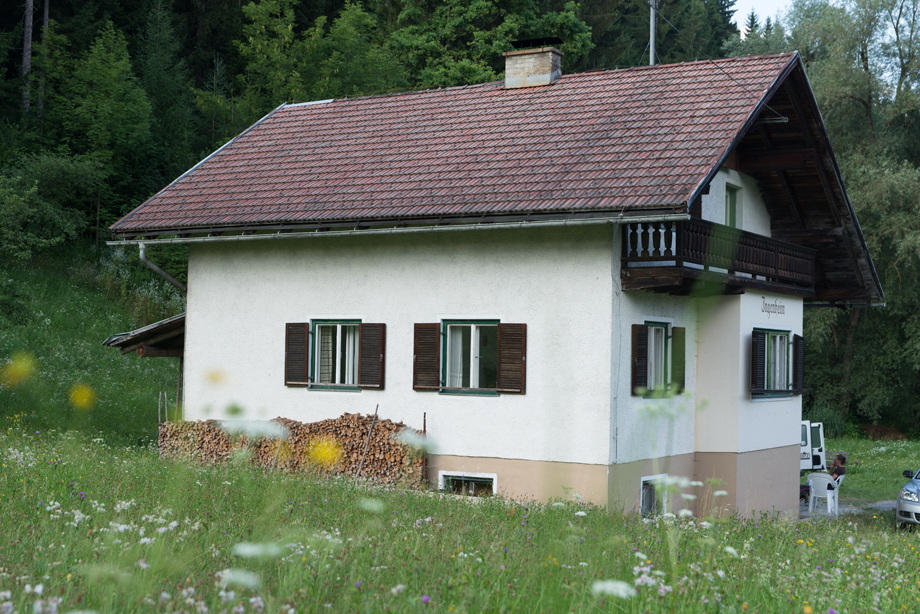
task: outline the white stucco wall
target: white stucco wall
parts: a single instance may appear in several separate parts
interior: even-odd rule
[[[740,206],[737,210],[740,220],[740,229],[765,236],[771,236],[771,225],[770,218],[760,192],[756,179],[750,175],[722,167],[710,184],[709,194],[702,196],[702,217],[706,220],[725,225],[725,196],[726,184],[741,188],[740,197]]]
[[[739,452],[794,445],[800,441],[800,427],[802,403],[802,395],[778,398],[752,400],[749,393],[741,395],[741,406],[739,412]],[[741,296],[742,365],[750,365],[751,355],[751,332],[754,328],[790,331],[790,345],[792,341],[791,335],[803,335],[804,302],[802,298],[764,293],[750,292]],[[740,376],[740,388],[745,391],[750,390],[750,368],[742,369]],[[763,308],[764,301],[771,303],[775,302],[783,307],[784,314],[768,313]]]
[[[619,250],[612,251],[612,226],[334,238],[192,245],[190,249],[186,349],[186,419],[226,418],[232,404],[244,409],[246,418],[267,419],[282,416],[306,422],[338,417],[345,412],[372,413],[379,403],[381,416],[421,429],[424,411],[438,454],[605,464],[609,461],[612,275],[619,274]],[[527,324],[527,394],[495,397],[470,397],[412,390],[413,324],[459,318],[488,319]],[[325,318],[353,318],[387,325],[386,360],[386,389],[355,392],[317,391],[283,386],[284,324]]]
[[[612,333],[611,399],[614,399],[610,452],[610,463],[625,463],[647,459],[693,453],[695,441],[694,391],[697,377],[697,341],[696,306],[694,298],[643,291],[619,292],[619,285],[612,306],[612,320],[615,324]],[[648,399],[631,395],[631,353],[633,324],[642,324],[647,321],[667,322],[673,327],[686,328],[686,382],[687,394],[669,399]],[[614,254],[620,254],[621,235],[616,233]]]
[[[801,415],[801,395],[785,397],[751,399],[750,387],[751,335],[754,328],[788,331],[792,334],[802,335],[803,303],[802,298],[750,291],[742,295],[714,297],[700,300],[699,317],[699,349],[696,432],[696,449],[702,452],[746,452],[796,444],[798,440]],[[764,302],[781,304],[784,314],[771,313],[763,309]]]

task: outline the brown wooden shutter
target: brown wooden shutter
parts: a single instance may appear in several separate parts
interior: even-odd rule
[[[422,324],[415,323],[414,329],[413,390],[438,390],[440,386],[440,323]]]
[[[798,393],[802,393],[804,389],[804,338],[798,335],[793,335],[793,390]]]
[[[767,337],[766,333],[759,331],[752,331],[751,361],[751,392],[761,392],[765,390],[766,386],[766,351]]]
[[[498,324],[498,361],[497,388],[498,392],[524,394],[526,383],[526,324],[509,324]]]
[[[645,325],[632,325],[632,373],[631,384],[632,395],[636,396],[640,396],[644,394],[648,387],[648,327]]]
[[[308,331],[309,325],[305,323],[287,323],[286,327],[285,348],[285,386],[304,386],[308,384]]]
[[[676,327],[672,329],[672,342],[671,346],[672,354],[672,384],[677,394],[681,393],[685,387],[686,355],[686,332],[685,328]]]
[[[359,354],[358,385],[364,388],[383,389],[385,382],[385,360],[386,324],[367,324],[361,323],[359,327]]]

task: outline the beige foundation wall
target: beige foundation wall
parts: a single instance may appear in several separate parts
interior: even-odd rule
[[[799,461],[799,447],[794,445],[742,453],[710,452],[698,452],[696,456],[695,479],[702,481],[712,478],[722,479],[722,485],[713,489],[725,490],[728,494],[723,498],[714,499],[713,504],[719,505],[728,513],[735,511],[745,516],[751,516],[753,512],[778,512],[795,515],[798,511]],[[704,498],[703,505],[709,507]],[[709,513],[707,508],[703,513]]]
[[[683,454],[674,456],[643,460],[611,466],[608,481],[608,490],[609,494],[608,507],[612,510],[631,512],[638,512],[640,507],[640,495],[642,478],[663,474],[673,477],[682,476],[693,480],[694,460],[694,454]],[[683,499],[676,493],[671,493],[668,498],[668,511],[675,513],[686,506]]]
[[[432,486],[438,486],[439,471],[455,475],[495,475],[497,494],[511,498],[545,501],[555,497],[568,498],[577,493],[587,502],[608,506],[612,510],[634,512],[639,510],[642,478],[666,474],[672,478],[682,478],[705,483],[702,487],[689,487],[668,494],[668,511],[675,513],[686,507],[700,518],[713,513],[751,515],[755,512],[794,514],[798,512],[798,445],[743,453],[703,452],[650,459],[610,466],[500,458],[433,455],[429,457],[429,476]],[[680,496],[680,492],[695,495],[696,499],[686,500]],[[714,492],[726,490],[727,496],[715,497]],[[706,484],[712,477],[721,481],[716,484]]]
[[[496,474],[497,493],[505,497],[545,501],[553,497],[566,498],[578,493],[587,502],[603,505],[607,504],[607,480],[608,466],[602,465],[478,457],[466,457],[442,455],[431,455],[429,459],[429,476],[432,486],[437,486],[439,472],[444,471],[454,475],[471,474]]]

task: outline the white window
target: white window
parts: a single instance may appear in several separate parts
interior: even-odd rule
[[[314,324],[314,375],[313,382],[319,384],[356,386],[358,382],[359,323],[346,322],[342,323],[331,323],[322,322]]]
[[[796,337],[798,349],[794,353],[791,332],[786,331],[755,329],[752,334],[752,356],[751,389],[753,394],[767,395],[782,393],[799,393],[793,390],[792,371],[792,354],[796,353],[796,360],[799,370],[797,386],[802,387],[804,356],[804,347],[800,337]]]
[[[767,379],[767,388],[774,390],[785,390],[789,389],[788,374],[789,337],[788,333],[780,333],[772,332],[768,334],[767,361],[768,368]]]
[[[737,187],[726,184],[725,191],[725,225],[735,228],[740,228],[741,198],[741,189]]]
[[[663,322],[646,321],[632,326],[632,395],[637,396],[646,396],[659,397],[682,393],[686,383],[686,329],[682,327],[672,327],[669,323]]]
[[[659,475],[647,476],[640,478],[640,513],[645,517],[661,515],[667,511],[667,490],[668,474],[657,474]]]
[[[447,388],[460,388],[497,389],[498,357],[498,325],[494,323],[446,323],[446,339],[447,345],[446,360]]]
[[[648,327],[648,392],[660,392],[666,390],[669,382],[668,371],[668,325],[661,323],[647,323]]]

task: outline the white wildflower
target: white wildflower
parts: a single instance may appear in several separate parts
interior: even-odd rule
[[[283,551],[282,547],[274,543],[244,543],[237,544],[232,548],[232,552],[238,556],[245,558],[277,557],[281,555]]]
[[[738,557],[738,553],[736,549],[730,546],[724,546],[723,550],[728,554],[733,557]]]
[[[378,499],[368,498],[360,498],[357,505],[364,510],[373,513],[378,513],[383,512],[385,507],[384,502]]]
[[[713,493],[714,498],[715,497],[724,497],[728,495],[727,491],[723,490],[718,490]]]
[[[219,573],[218,580],[222,587],[225,587],[232,584],[239,585],[248,588],[255,589],[259,587],[261,583],[259,576],[249,571],[241,569],[226,569]]]
[[[587,513],[583,511],[579,511],[575,513],[575,516],[582,517],[586,517],[587,515]]]
[[[635,588],[629,584],[625,582],[617,580],[605,580],[603,581],[595,581],[592,585],[592,594],[596,596],[613,596],[625,599],[635,596],[637,592]]]
[[[678,515],[682,518],[692,517],[694,513],[690,510],[686,508],[683,509],[679,510]]]
[[[395,596],[397,596],[407,589],[407,586],[402,584],[398,584],[398,585],[390,589],[391,594]]]

